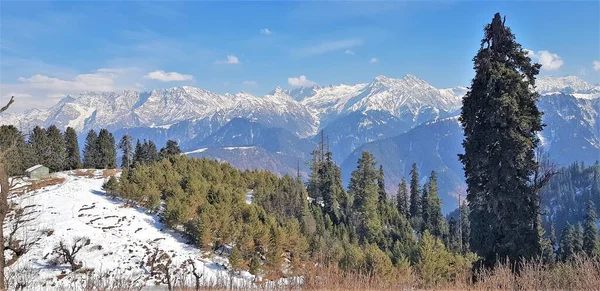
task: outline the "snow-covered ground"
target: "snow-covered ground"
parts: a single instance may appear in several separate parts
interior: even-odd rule
[[[138,284],[149,286],[156,286],[158,279],[152,278],[148,261],[156,251],[167,253],[171,261],[170,270],[180,283],[184,278],[191,287],[195,283],[190,262],[194,262],[197,274],[201,274],[204,283],[220,281],[240,286],[249,284],[254,277],[246,272],[232,277],[224,266],[228,264],[226,258],[215,255],[202,257],[198,248],[188,244],[185,238],[166,229],[159,220],[158,216],[148,213],[143,209],[129,207],[121,200],[109,198],[101,188],[106,178],[101,175],[102,171],[96,171],[94,177],[75,176],[71,173],[57,173],[56,177],[66,179],[63,183],[24,193],[13,201],[22,205],[33,218],[21,232],[37,240],[28,252],[7,270],[8,277],[14,280],[20,277],[28,277],[28,290],[82,290],[86,277],[84,270],[93,271],[94,276],[106,275],[113,280],[138,280]],[[80,237],[89,238],[89,244],[85,245],[76,256],[76,261],[80,261],[83,266],[76,272],[71,272],[70,264],[56,264],[54,258],[53,250],[61,241],[70,247],[75,239]]]

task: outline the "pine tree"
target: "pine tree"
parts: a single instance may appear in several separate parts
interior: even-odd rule
[[[463,202],[459,204],[460,214],[459,224],[460,226],[461,236],[460,238],[462,242],[462,253],[464,254],[470,251],[470,234],[471,230],[469,217],[470,211],[468,204]]]
[[[64,168],[67,170],[79,169],[81,166],[81,160],[80,153],[76,131],[71,127],[67,127],[64,136],[65,143],[66,157]]]
[[[59,129],[55,125],[51,125],[46,131],[47,136],[46,141],[46,146],[48,153],[45,158],[45,165],[52,171],[62,171],[65,167],[66,154],[65,147],[65,141]]]
[[[238,247],[234,246],[228,259],[232,270],[235,272],[237,272],[241,270],[243,266],[243,257]]]
[[[449,240],[448,249],[453,252],[456,253],[461,253],[460,231],[458,223],[454,217],[451,217],[449,223]]]
[[[438,195],[437,176],[434,170],[431,175],[423,190],[422,207],[422,211],[423,225],[425,230],[429,230],[430,233],[440,239],[444,236],[445,220],[441,211],[441,201]]]
[[[176,156],[181,154],[181,151],[179,146],[177,142],[172,140],[168,140],[164,148],[161,148],[160,153],[160,157],[163,158],[170,156]]]
[[[577,223],[577,225],[575,228],[573,244],[573,249],[575,254],[579,255],[583,254],[583,253],[584,231],[581,223]]]
[[[490,24],[484,28],[485,36],[481,43],[481,47],[474,59],[474,66],[476,73],[469,92],[465,95],[460,120],[463,126],[465,138],[463,145],[465,153],[458,156],[464,165],[467,186],[467,197],[471,210],[471,248],[484,259],[485,264],[491,265],[499,258],[509,257],[514,263],[540,254],[540,239],[537,226],[537,219],[539,212],[539,195],[531,180],[537,165],[534,154],[539,142],[536,134],[542,130],[541,114],[536,105],[539,95],[531,89],[535,87],[535,78],[541,66],[537,64],[532,64],[527,51],[518,44],[510,29],[506,27],[498,12]]]
[[[121,151],[122,153],[121,166],[122,169],[128,169],[132,166],[133,162],[133,153],[134,155],[132,144],[132,137],[128,135],[124,135],[121,139],[118,145],[118,147]]]
[[[584,233],[583,238],[583,249],[588,256],[596,256],[600,255],[600,245],[597,222],[598,221],[595,209],[594,203],[590,200],[587,204],[587,211],[585,219]]]
[[[38,164],[47,164],[50,158],[50,151],[48,146],[47,135],[46,130],[38,126],[36,126],[30,134],[29,139],[29,143],[31,144],[33,153],[37,159],[36,159]]]
[[[420,229],[420,225],[419,221],[421,220],[421,205],[420,196],[421,198],[420,190],[419,175],[416,163],[413,163],[412,168],[410,173],[411,177],[410,184],[410,216],[412,225],[414,229]]]
[[[325,154],[325,159],[321,164],[318,170],[318,191],[323,199],[324,211],[336,225],[342,222],[345,218],[343,214],[344,210],[347,206],[346,203],[347,201],[346,194],[343,188],[341,176],[341,169],[337,166],[333,160],[331,151]]]
[[[9,125],[0,125],[0,153],[3,164],[8,176],[22,175],[25,170],[26,169],[36,164],[38,158],[33,152],[32,146],[26,142],[24,136],[15,126]]]
[[[133,156],[133,161],[132,166],[134,166],[138,164],[142,164],[145,163],[144,155],[143,150],[142,144],[141,144],[139,139],[137,139],[135,148]]]
[[[401,180],[397,193],[397,208],[399,213],[408,219],[410,219],[410,216],[408,204],[408,187],[405,179],[404,176]]]
[[[99,159],[98,142],[98,136],[94,130],[90,130],[86,136],[86,140],[83,151],[83,167],[89,169],[96,168]]]
[[[96,166],[96,168],[105,169],[111,169],[117,167],[116,158],[116,154],[115,141],[113,135],[109,131],[105,129],[101,129],[98,135],[97,145],[99,156]]]
[[[360,238],[366,243],[377,242],[381,233],[381,222],[378,213],[378,199],[379,195],[377,181],[379,174],[376,168],[376,163],[373,155],[367,152],[363,152],[361,157],[358,161],[357,169],[352,172],[350,183],[348,188],[354,199],[353,208],[356,214],[357,225]]]
[[[379,170],[379,174],[377,179],[378,189],[378,200],[380,204],[383,204],[387,202],[387,194],[385,188],[385,179],[384,174],[383,167],[384,166],[380,165]]]
[[[575,230],[570,223],[566,223],[564,228],[562,232],[562,235],[560,240],[558,253],[561,260],[566,261],[571,260],[575,255]]]

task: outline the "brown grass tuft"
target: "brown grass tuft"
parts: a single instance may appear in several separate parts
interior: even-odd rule
[[[27,186],[27,191],[31,191],[41,189],[45,187],[47,187],[64,183],[65,179],[63,178],[45,178],[43,179],[35,182],[30,185]]]

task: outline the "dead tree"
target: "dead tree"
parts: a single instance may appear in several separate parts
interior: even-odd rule
[[[68,263],[71,267],[71,271],[75,271],[82,267],[82,264],[77,262],[76,257],[80,250],[84,247],[90,244],[90,239],[81,237],[79,238],[75,238],[73,242],[70,246],[62,241],[60,241],[58,246],[55,247],[53,251],[57,258],[60,263]]]

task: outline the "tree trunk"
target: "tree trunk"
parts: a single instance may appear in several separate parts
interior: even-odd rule
[[[2,163],[0,163],[0,290],[5,290],[5,278],[4,274],[5,264],[4,249],[5,251],[4,233],[3,228],[6,215],[8,211],[8,203],[9,183],[8,176],[6,172]]]

